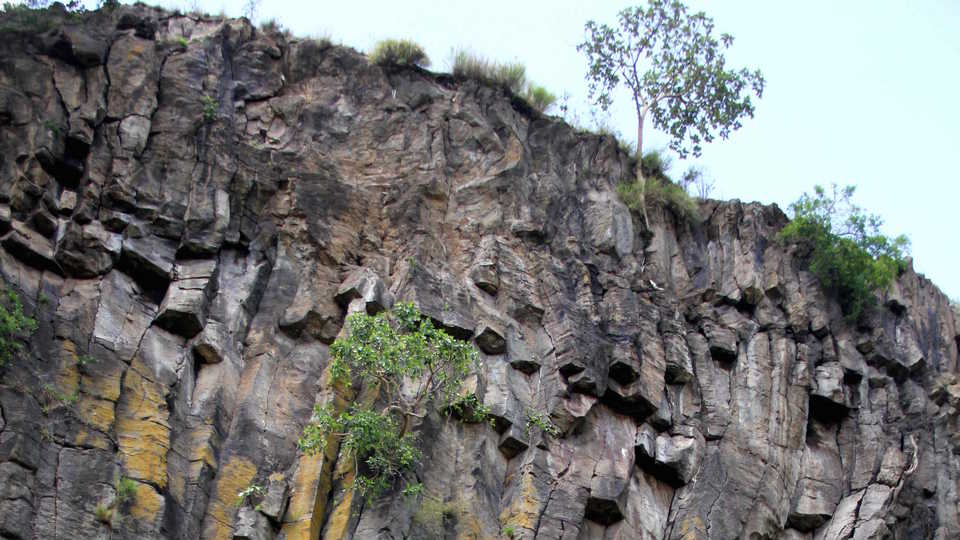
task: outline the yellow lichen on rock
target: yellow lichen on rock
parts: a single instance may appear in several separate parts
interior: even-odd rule
[[[684,519],[681,523],[680,531],[682,540],[695,540],[708,537],[706,527],[704,523],[699,516],[692,516]]]
[[[217,477],[204,522],[202,537],[214,540],[230,540],[232,536],[232,528],[236,512],[237,494],[248,487],[257,474],[257,467],[245,457],[234,456],[227,459]]]
[[[114,402],[118,401],[121,391],[122,380],[124,365],[119,362],[98,366],[96,375],[90,375],[85,373],[80,376],[81,383],[84,393]]]
[[[88,426],[108,434],[113,427],[115,420],[115,403],[84,394],[81,394],[76,405],[76,411],[80,419]]]
[[[142,362],[136,358],[126,373],[123,384],[123,396],[118,405],[116,426],[120,460],[126,475],[135,479],[151,483],[162,489],[167,483],[167,469],[166,456],[169,449],[169,435],[168,412],[166,402],[166,388],[161,385],[146,378],[141,374]]]
[[[534,531],[540,511],[540,500],[534,484],[532,474],[528,473],[522,475],[519,497],[515,498],[500,514],[500,521],[503,526],[511,526],[517,529],[521,528]]]
[[[129,509],[130,515],[137,520],[154,524],[159,526],[163,517],[165,502],[164,498],[152,487],[146,484],[138,483],[136,492],[136,496]]]
[[[77,361],[76,346],[71,340],[62,340],[59,358],[59,368],[56,375],[56,385],[58,389],[68,395],[72,395],[79,391],[80,379],[80,375],[76,367]]]
[[[346,537],[355,496],[356,490],[349,489],[344,492],[342,497],[337,503],[325,525],[324,531],[323,540],[338,540]],[[350,480],[352,483],[352,474]]]

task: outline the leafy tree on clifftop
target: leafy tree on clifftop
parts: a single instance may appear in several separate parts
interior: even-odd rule
[[[646,6],[626,8],[619,13],[616,28],[590,20],[584,25],[588,37],[577,48],[587,56],[589,67],[587,77],[590,97],[605,111],[613,103],[613,91],[622,83],[632,96],[638,120],[636,156],[639,164],[643,155],[644,125],[647,118],[652,118],[653,126],[671,135],[669,147],[683,157],[701,154],[702,143],[712,141],[717,135],[726,138],[731,131],[739,128],[744,117],[752,117],[754,110],[751,94],[762,96],[764,80],[759,70],[728,68],[723,52],[734,42],[729,34],[713,35],[714,21],[702,12],[690,14],[681,2],[674,0],[649,0]],[[638,164],[637,181],[642,185],[644,177]]]
[[[856,320],[866,307],[874,303],[874,292],[888,287],[906,265],[910,241],[903,235],[893,238],[884,235],[880,230],[883,222],[879,216],[868,214],[850,201],[856,187],[850,186],[841,189],[834,184],[829,192],[818,184],[812,195],[805,194],[790,206],[794,219],[778,233],[781,240],[798,245],[798,255],[809,263],[809,268],[826,290],[836,297],[849,320]]]

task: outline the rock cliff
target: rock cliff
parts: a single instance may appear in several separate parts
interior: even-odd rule
[[[611,138],[579,132],[488,85],[410,69],[382,69],[350,49],[258,30],[247,22],[167,13],[140,5],[84,15],[82,22],[52,11],[52,31],[7,33],[0,45],[0,273],[40,324],[21,355],[3,369],[0,390],[0,538],[172,538],[247,539],[368,538],[842,539],[960,537],[960,454],[957,325],[947,299],[932,283],[908,269],[868,316],[851,323],[775,234],[788,220],[777,207],[737,202],[701,202],[701,223],[683,223],[663,209],[652,209],[648,230],[616,199],[615,186],[633,167]],[[296,444],[316,402],[344,406],[354,397],[328,380],[328,350],[349,311],[383,309],[396,300],[412,301],[457,338],[476,341],[484,365],[468,385],[491,409],[494,422],[469,424],[433,412],[417,427],[425,457],[416,471],[425,495],[411,502],[395,495],[367,502],[345,489],[355,472],[332,444],[323,456],[302,456]],[[133,499],[117,502],[121,478],[134,480]],[[530,417],[549,418],[560,433],[545,434]],[[262,488],[241,502],[237,494],[251,486]]]

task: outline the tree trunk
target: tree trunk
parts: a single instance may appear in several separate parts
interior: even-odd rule
[[[642,170],[642,160],[643,134],[644,114],[638,110],[638,125],[637,140],[636,163],[636,181],[640,186],[643,195],[642,208],[642,214],[644,227],[649,231],[649,222],[647,212],[645,193],[645,189],[646,185]]]

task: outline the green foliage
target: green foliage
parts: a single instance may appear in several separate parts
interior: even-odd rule
[[[180,36],[176,39],[176,43],[177,43],[179,47],[186,49],[188,46],[189,41],[188,41],[186,37],[182,36]]]
[[[0,34],[12,33],[31,34],[39,34],[50,30],[62,22],[80,20],[85,9],[79,0],[70,0],[63,3],[66,11],[50,8],[50,0],[27,0],[22,3],[5,2],[0,13]]]
[[[43,384],[41,388],[46,395],[50,398],[62,404],[67,406],[76,404],[79,399],[79,392],[75,392],[71,394],[67,394],[61,391],[51,384]]]
[[[433,497],[425,497],[413,518],[413,524],[417,526],[430,538],[443,538],[445,533],[455,521],[459,519],[459,516],[467,511],[463,503],[456,501],[445,502]]]
[[[44,129],[46,129],[49,133],[55,137],[59,137],[62,132],[60,125],[52,121],[48,120],[43,122]]]
[[[662,151],[658,150],[653,150],[644,154],[641,160],[641,165],[644,177],[649,178],[655,177],[669,179],[668,173],[672,165],[672,159]]]
[[[528,437],[530,434],[531,428],[535,427],[545,434],[555,438],[561,436],[561,430],[552,421],[546,413],[539,411],[528,410],[526,414],[525,432]]]
[[[96,520],[109,526],[112,526],[114,511],[111,506],[103,503],[98,503],[95,508],[94,514]]]
[[[665,207],[679,218],[691,223],[696,223],[699,219],[697,204],[682,187],[663,177],[653,177],[645,180],[644,185],[644,196],[648,205],[656,205]],[[636,186],[636,182],[618,185],[618,191],[623,197],[621,186]]]
[[[401,304],[375,316],[357,313],[348,317],[349,336],[337,339],[331,346],[331,373],[335,380],[357,382],[367,387],[378,387],[381,393],[380,407],[355,402],[348,410],[338,413],[329,406],[318,406],[298,443],[301,451],[309,454],[325,452],[328,439],[339,438],[343,454],[354,461],[357,472],[353,487],[368,498],[375,498],[397,483],[403,483],[405,494],[416,494],[420,489],[405,480],[421,457],[416,435],[409,430],[411,417],[424,417],[429,400],[436,400],[441,410],[453,407],[459,399],[463,380],[478,364],[478,356],[471,344],[456,340],[423,315],[411,304]],[[401,392],[401,386],[413,391]]]
[[[115,502],[117,508],[136,501],[138,483],[134,480],[130,478],[121,476],[118,480],[115,486],[116,495]]]
[[[430,61],[427,55],[420,45],[410,40],[400,39],[386,39],[377,43],[369,57],[370,61],[374,64],[384,66],[394,65],[399,66],[418,66],[424,68],[429,67]]]
[[[482,403],[480,399],[472,393],[455,400],[443,411],[461,420],[466,423],[479,423],[491,420],[490,412],[490,408]]]
[[[672,181],[668,175],[671,163],[660,151],[652,151],[644,154],[640,164],[644,180],[639,179],[629,182],[622,183],[617,186],[617,192],[621,199],[631,210],[642,212],[647,208],[652,205],[665,207],[679,218],[688,222],[695,223],[699,220],[698,205],[683,187]]]
[[[508,525],[503,527],[503,534],[507,537],[512,539],[514,537],[515,533],[515,527],[512,525]]]
[[[535,109],[541,113],[545,112],[556,103],[557,99],[555,95],[548,91],[545,87],[530,83],[527,88],[524,97],[529,104]]]
[[[78,368],[82,371],[84,371],[86,367],[91,365],[97,362],[97,359],[91,355],[87,354],[78,355],[75,362]]]
[[[94,511],[95,517],[98,521],[112,527],[117,516],[117,512],[136,501],[138,483],[133,479],[121,476],[117,481],[114,486],[116,494],[114,499],[110,504],[102,503],[97,504]]]
[[[808,260],[810,269],[824,287],[836,297],[849,320],[856,320],[864,309],[875,302],[874,292],[887,287],[904,267],[910,243],[904,235],[891,239],[880,232],[882,221],[878,216],[865,214],[863,210],[850,201],[856,187],[850,186],[840,189],[834,184],[830,193],[819,185],[815,186],[813,195],[805,194],[790,206],[794,218],[779,234],[780,240],[798,244],[798,255]]]
[[[235,505],[237,507],[241,507],[247,499],[252,500],[254,497],[261,498],[265,495],[265,490],[263,486],[252,482],[247,487],[236,494],[237,498]]]
[[[219,103],[214,97],[207,95],[202,96],[203,114],[204,123],[212,123],[216,118],[218,111]]]
[[[752,117],[754,110],[750,94],[762,95],[764,80],[759,70],[727,69],[723,51],[733,43],[733,37],[727,34],[713,36],[714,22],[702,12],[690,14],[679,0],[648,0],[647,6],[627,8],[619,12],[617,28],[589,20],[585,26],[587,37],[577,48],[587,56],[589,68],[587,75],[590,97],[605,111],[612,103],[614,89],[623,83],[633,97],[638,117],[637,155],[642,155],[643,127],[646,117],[651,115],[654,126],[672,136],[669,147],[683,157],[690,153],[700,155],[702,142],[711,142],[717,134],[725,139],[732,130],[738,129],[744,116]]]
[[[26,316],[23,311],[23,307],[19,297],[13,290],[5,286],[0,286],[0,368],[22,351],[24,341],[30,337],[37,328],[37,324],[34,319]]]

